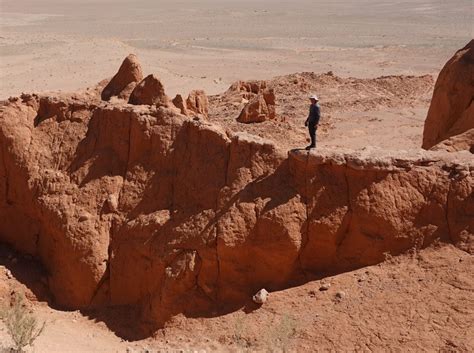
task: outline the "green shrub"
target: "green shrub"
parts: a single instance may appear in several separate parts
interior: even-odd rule
[[[45,327],[45,321],[40,325],[38,324],[38,320],[30,313],[24,304],[24,295],[19,294],[15,294],[11,305],[1,313],[1,317],[14,344],[14,346],[11,351],[16,352],[23,352],[23,348],[29,345],[32,346],[34,342],[42,333]]]

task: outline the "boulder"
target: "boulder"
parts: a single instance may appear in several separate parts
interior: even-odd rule
[[[252,298],[253,302],[257,304],[263,304],[267,301],[269,293],[265,290],[267,289],[262,289],[256,293]]]
[[[135,87],[130,96],[129,103],[135,105],[145,105],[168,106],[169,100],[165,93],[164,87],[160,80],[152,74],[149,75],[139,83]]]
[[[200,116],[206,117],[208,116],[209,108],[209,103],[208,98],[206,94],[203,90],[192,90],[186,100],[186,107],[188,111]]]
[[[143,79],[143,75],[141,66],[136,55],[131,54],[125,58],[118,71],[102,91],[101,96],[102,100],[108,101],[111,97],[116,96],[123,99],[127,99],[135,87],[135,85]]]
[[[238,122],[245,123],[257,123],[269,120],[274,119],[276,115],[275,110],[275,95],[273,89],[268,89],[254,96],[244,107],[237,119]]]
[[[465,47],[457,52],[446,64],[440,73],[435,86],[433,96],[424,127],[422,148],[429,149],[440,142],[451,137],[462,133],[470,129],[474,128],[474,40],[471,40]]]

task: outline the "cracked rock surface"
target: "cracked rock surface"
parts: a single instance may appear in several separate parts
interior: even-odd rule
[[[368,147],[359,151],[324,149],[314,151],[284,150],[272,141],[244,132],[232,132],[215,123],[189,118],[170,106],[140,105],[101,101],[99,88],[85,93],[47,97],[25,95],[5,102],[0,109],[0,239],[20,251],[38,257],[48,270],[48,284],[57,304],[70,309],[132,306],[142,311],[143,326],[158,327],[175,314],[203,315],[216,309],[225,310],[238,306],[262,288],[273,291],[305,282],[317,275],[336,273],[382,262],[389,255],[396,255],[437,242],[450,242],[468,252],[473,252],[474,214],[474,160],[468,151],[455,152],[414,150],[392,151]]]

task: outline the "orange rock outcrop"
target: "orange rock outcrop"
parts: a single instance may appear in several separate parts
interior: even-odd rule
[[[204,117],[204,118],[208,116],[209,108],[209,102],[206,93],[202,90],[192,90],[189,94],[186,100],[186,110],[188,113],[192,113],[197,116]]]
[[[440,73],[436,83],[430,108],[425,122],[422,148],[429,149],[444,140],[463,133],[470,129],[474,129],[474,40],[471,40],[465,47],[457,52],[446,64]]]
[[[276,114],[275,101],[276,100],[274,90],[272,89],[266,89],[257,94],[245,105],[237,119],[238,122],[245,123],[255,123],[262,122],[268,120],[275,119]]]
[[[273,142],[245,133],[232,133],[218,125],[184,116],[171,107],[152,104],[104,103],[96,90],[89,93],[50,97],[27,95],[5,102],[0,109],[0,240],[38,258],[48,268],[48,283],[57,304],[70,309],[130,306],[142,310],[142,323],[149,329],[156,328],[177,313],[200,315],[241,305],[260,289],[277,290],[308,280],[315,275],[328,274],[377,263],[392,255],[440,241],[451,242],[467,251],[473,251],[474,223],[474,162],[470,154],[465,152],[423,151],[400,152],[369,148],[357,151],[319,149],[315,151],[283,151]]]
[[[136,85],[130,96],[129,101],[130,104],[139,105],[148,105],[167,106],[169,103],[169,98],[166,96],[163,84],[161,82],[158,78],[151,74],[144,79]]]
[[[114,96],[126,100],[128,100],[137,83],[143,79],[143,74],[141,66],[135,54],[131,54],[125,58],[118,71],[105,87],[101,94],[101,99],[107,101]]]

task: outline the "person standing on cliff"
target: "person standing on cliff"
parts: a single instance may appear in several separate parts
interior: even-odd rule
[[[309,109],[309,113],[308,117],[305,122],[305,126],[308,126],[309,133],[311,140],[311,144],[305,148],[309,150],[316,147],[316,133],[320,118],[320,110],[319,99],[315,94],[310,97],[311,104]]]

